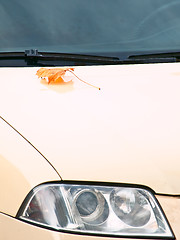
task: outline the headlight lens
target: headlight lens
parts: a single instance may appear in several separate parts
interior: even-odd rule
[[[46,184],[36,187],[28,196],[21,208],[17,216],[23,220],[62,231],[71,231],[79,233],[96,234],[113,236],[144,237],[169,237],[173,238],[173,235],[165,217],[160,208],[153,194],[149,190],[141,188],[123,186],[123,187],[116,186],[69,184],[53,183],[55,184]]]

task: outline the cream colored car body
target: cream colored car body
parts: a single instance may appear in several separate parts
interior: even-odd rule
[[[179,214],[180,202],[178,195],[180,195],[180,113],[179,109],[180,101],[180,64],[176,63],[162,64],[75,67],[75,72],[78,77],[101,88],[101,90],[86,85],[69,73],[64,78],[71,81],[62,85],[43,83],[36,75],[38,68],[0,68],[0,108],[1,112],[0,127],[0,186],[1,190],[0,199],[0,239],[7,239],[31,239],[62,239],[95,239],[100,237],[81,236],[56,232],[39,228],[20,221],[14,218],[26,195],[36,186],[42,183],[51,181],[70,180],[128,183],[146,185],[154,190],[168,219],[177,239],[180,238],[180,232],[178,224],[180,220]]]

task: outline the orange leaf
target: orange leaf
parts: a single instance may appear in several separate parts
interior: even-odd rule
[[[64,82],[63,78],[61,78],[65,75],[66,71],[70,71],[68,70],[74,71],[74,68],[53,68],[51,69],[41,68],[37,71],[36,75],[40,78],[47,79],[48,84],[49,83],[58,82]]]
[[[67,71],[68,71],[74,75],[77,79],[84,83],[88,85],[96,88],[100,90],[100,88],[95,86],[91,84],[86,82],[78,77],[74,72],[74,68],[53,68],[51,69],[41,68],[37,71],[36,75],[40,78],[46,79],[49,85],[49,83],[51,83],[60,82],[58,83],[63,83],[64,81],[62,77],[64,76]]]

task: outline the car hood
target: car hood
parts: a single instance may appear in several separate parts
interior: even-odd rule
[[[53,165],[60,174],[63,180],[75,180],[96,181],[129,183],[146,185],[159,193],[180,194],[180,113],[179,109],[180,101],[180,64],[176,63],[169,64],[155,64],[133,65],[76,67],[74,73],[81,79],[97,86],[102,90],[84,84],[69,72],[65,77],[70,82],[62,84],[48,84],[39,79],[36,75],[38,68],[0,68],[0,103],[1,115],[32,143]]]

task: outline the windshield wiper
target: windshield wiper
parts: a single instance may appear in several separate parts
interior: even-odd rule
[[[163,61],[166,62],[179,62],[180,60],[180,52],[161,52],[157,53],[143,54],[132,55],[127,58],[130,60],[143,60],[143,59],[147,61],[147,60],[156,61],[156,60],[159,61],[161,60],[163,63]]]
[[[176,56],[171,56],[170,53],[166,54],[167,53],[159,54],[133,55],[129,56],[128,58],[120,59],[118,57],[100,56],[93,55],[79,54],[48,52],[40,52],[35,49],[30,49],[23,52],[0,52],[0,67],[24,67],[29,66],[27,67],[40,66],[74,66],[97,65],[115,65],[140,64],[170,62],[177,62],[177,58],[180,57],[180,53],[176,54]]]
[[[74,54],[66,53],[46,52],[40,52],[36,49],[29,49],[31,50],[26,50],[23,52],[0,52],[0,60],[5,60],[12,59],[10,60],[17,59],[22,59],[24,60],[31,65],[37,63],[37,65],[39,61],[65,61],[78,62],[76,61],[82,62],[108,64],[113,64],[119,61],[119,58],[117,57],[96,56],[92,55]]]

